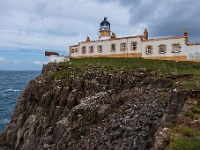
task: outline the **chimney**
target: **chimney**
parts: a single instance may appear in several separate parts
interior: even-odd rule
[[[185,38],[186,36],[186,41],[185,41],[187,45],[188,43],[188,33],[187,29],[185,29],[184,34]]]
[[[112,33],[111,38],[111,39],[115,39],[116,38],[116,34],[114,33]]]
[[[90,42],[90,38],[87,36],[86,42]]]
[[[148,40],[148,32],[146,28],[144,30],[144,35],[143,36],[144,40]]]

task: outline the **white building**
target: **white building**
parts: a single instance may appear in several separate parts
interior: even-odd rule
[[[50,57],[49,55],[48,62],[49,63],[54,63],[67,62],[71,59],[70,58],[65,56],[61,56],[51,55]]]
[[[69,56],[60,55],[56,52],[51,52],[45,51],[45,56],[49,56],[48,61],[48,63],[53,63],[68,62],[70,60]]]
[[[73,58],[97,57],[142,57],[146,59],[152,59],[175,60],[185,61],[189,60],[196,61],[200,61],[200,43],[188,43],[188,33],[186,28],[183,36],[178,36],[163,38],[152,39],[148,39],[148,32],[145,28],[143,35],[132,36],[117,38],[113,32],[111,36],[110,33],[111,33],[110,28],[110,24],[107,20],[107,18],[103,18],[105,19],[100,23],[99,35],[99,40],[95,40],[91,41],[89,37],[87,37],[86,41],[80,42],[76,45],[70,46],[70,57]]]

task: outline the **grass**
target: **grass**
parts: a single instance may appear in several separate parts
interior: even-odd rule
[[[191,89],[200,90],[200,86],[198,87],[196,83],[199,82],[200,72],[200,63],[194,62],[179,62],[175,61],[155,60],[151,60],[140,58],[114,58],[103,57],[99,58],[78,58],[80,59],[71,58],[70,62],[60,63],[59,64],[59,70],[51,75],[52,79],[54,78],[59,79],[63,79],[67,80],[68,77],[72,75],[76,77],[80,77],[83,76],[83,70],[87,70],[96,67],[98,71],[97,73],[112,72],[124,71],[125,72],[131,73],[136,70],[140,68],[145,68],[149,70],[150,71],[154,71],[156,72],[156,76],[163,76],[163,77],[171,75],[173,73],[177,73],[180,75],[187,75],[192,74],[192,76],[187,76],[181,79],[177,78],[176,80],[181,81],[182,85],[181,84],[181,89]],[[166,87],[173,85],[171,84],[173,83],[168,83],[169,85],[166,84]]]
[[[134,69],[141,68],[147,68],[153,70],[159,71],[161,73],[165,73],[177,71],[180,73],[185,73],[183,74],[190,73],[199,74],[199,72],[200,64],[195,62],[180,62],[174,61],[154,60],[149,60],[141,58],[106,58],[102,57],[104,58],[81,58],[77,59],[71,58],[70,62],[62,63],[60,63],[60,66],[72,66],[78,68],[86,69],[95,66],[103,66],[108,67],[113,66],[124,67],[125,71],[136,70]]]
[[[189,111],[184,115],[188,117],[193,117],[194,115],[195,114],[191,111]]]
[[[191,62],[181,62],[173,61],[153,60],[149,60],[141,58],[82,58],[80,59],[71,59],[70,61],[75,67],[80,68],[86,68],[94,66],[99,65],[107,67],[112,66],[124,67],[125,71],[136,70],[134,69],[141,68],[146,68],[152,70],[158,71],[162,74],[166,74],[170,72],[173,72],[178,71],[179,73],[190,74],[191,72],[195,74],[200,74],[199,70],[198,69],[200,68],[200,64],[199,63]]]
[[[172,148],[169,149],[173,150],[199,150],[200,146],[200,140],[192,138],[186,137],[181,137],[177,138],[175,143],[173,144]]]
[[[170,144],[164,149],[167,150],[199,150],[200,148],[200,139],[196,137],[199,137],[200,135],[200,133],[189,128],[178,126],[176,126],[176,127],[172,129],[169,136],[170,142]]]
[[[176,132],[182,134],[182,135],[191,136],[200,136],[200,133],[193,130],[189,128],[178,126],[177,126],[171,130],[173,131],[171,132]]]
[[[200,86],[196,83],[199,83],[200,79],[199,77],[200,77],[199,73],[198,72],[194,73],[194,76],[192,77],[187,78],[180,80],[182,83],[181,89],[187,89],[200,90]]]
[[[191,108],[191,111],[195,114],[200,114],[200,106],[195,106]]]
[[[186,112],[185,116],[190,117],[194,117],[194,114],[200,114],[200,106],[196,106],[192,107],[188,112]]]

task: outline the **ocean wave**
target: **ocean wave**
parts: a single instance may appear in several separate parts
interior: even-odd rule
[[[22,91],[18,89],[12,91],[16,92],[20,91]]]
[[[6,125],[10,122],[9,118],[11,118],[12,114],[17,103],[18,98],[22,90],[26,88],[30,80],[34,78],[40,74],[40,72],[33,72],[21,71],[23,72],[17,71],[0,71],[0,133],[2,132]]]
[[[17,92],[21,90],[18,89],[9,89],[2,91],[2,93]]]
[[[4,120],[0,120],[0,124],[7,124],[11,121],[8,119],[2,119]]]
[[[4,91],[2,92],[5,93],[13,91],[13,89],[8,89]]]
[[[0,96],[2,96],[4,98],[10,96],[12,94],[4,93],[1,95]]]

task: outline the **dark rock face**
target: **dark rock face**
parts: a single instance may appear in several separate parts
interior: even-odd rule
[[[29,85],[19,98],[18,102],[10,123],[0,136],[0,144],[4,149],[25,150],[57,149],[61,150],[70,149],[131,149],[146,150],[152,148],[154,141],[154,134],[165,119],[170,120],[170,117],[173,118],[184,103],[185,99],[185,95],[174,91],[163,97],[163,93],[166,93],[163,84],[167,82],[167,79],[160,78],[156,78],[154,73],[150,72],[146,69],[140,69],[132,73],[127,73],[114,67],[113,70],[118,70],[114,73],[100,72],[98,67],[88,70],[83,71],[82,77],[74,77],[72,73],[68,75],[66,84],[62,80],[51,79],[51,74],[59,70],[58,66],[52,65],[44,67],[41,76],[31,81]],[[168,113],[169,117],[165,117]]]

